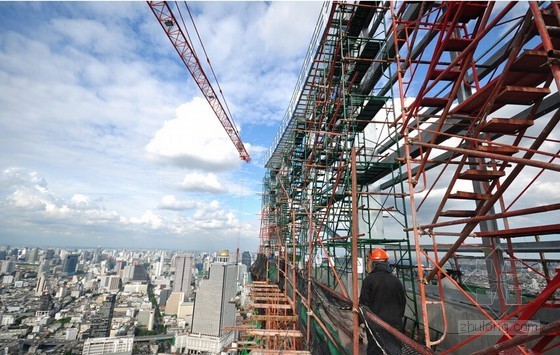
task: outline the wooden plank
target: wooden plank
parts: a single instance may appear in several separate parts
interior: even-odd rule
[[[511,134],[515,133],[520,130],[525,129],[533,125],[534,121],[533,120],[519,119],[493,118],[481,128],[481,132],[496,133],[504,133]]]
[[[441,216],[446,217],[456,217],[460,218],[467,217],[472,217],[476,216],[476,212],[475,211],[467,210],[447,210],[449,211],[444,211],[440,213]]]
[[[501,177],[505,175],[505,171],[482,170],[476,170],[472,169],[464,172],[459,175],[459,178],[462,179],[478,181],[486,181],[495,179]]]
[[[457,191],[456,193],[450,194],[449,198],[456,199],[478,200],[487,200],[491,198],[491,194],[485,194],[469,192],[461,191]]]
[[[276,315],[254,315],[249,317],[246,321],[250,322],[253,321],[297,321],[298,317],[295,315],[290,316],[288,315],[284,316]]]
[[[523,86],[506,86],[498,95],[495,101],[497,103],[504,104],[508,104],[531,105],[536,101],[543,98],[550,93],[550,89],[548,88],[527,87]]]
[[[553,224],[555,225],[550,225],[521,228],[509,229],[501,230],[497,231],[479,232],[475,233],[475,237],[491,237],[506,238],[521,237],[539,235],[544,235],[555,234],[560,233],[560,224]]]
[[[249,298],[254,301],[259,301],[284,302],[288,302],[286,297],[267,297],[253,296]]]
[[[495,154],[510,155],[510,156],[519,152],[519,148],[511,146],[503,146],[492,144],[490,145],[479,145],[477,148],[478,151],[491,153]]]
[[[264,336],[269,337],[267,336],[278,337],[302,337],[302,333],[298,330],[293,330],[285,329],[287,330],[277,329],[253,329],[246,332],[245,333],[244,331],[245,335],[254,336]]]
[[[291,305],[287,304],[278,304],[260,303],[253,303],[249,305],[250,308],[267,309],[291,309]]]
[[[448,98],[447,98],[426,97],[422,98],[420,106],[433,107],[440,107],[442,108],[446,106],[448,102]]]

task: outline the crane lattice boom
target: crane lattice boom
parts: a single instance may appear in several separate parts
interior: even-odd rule
[[[242,161],[250,162],[251,158],[239,136],[239,134],[232,121],[228,116],[206,75],[191,45],[184,34],[171,9],[167,2],[163,1],[158,2],[154,1],[147,1],[148,4],[185,65],[203,94],[212,108],[223,127],[238,151]]]

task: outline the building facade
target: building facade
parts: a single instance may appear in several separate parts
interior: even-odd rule
[[[252,258],[251,253],[248,251],[244,251],[242,254],[242,264],[247,265],[245,266],[249,267],[251,266]]]
[[[113,311],[115,306],[115,295],[108,295],[96,314],[94,316],[91,323],[90,334],[90,338],[102,338],[110,336],[111,324],[113,315]]]
[[[189,298],[188,297],[190,293],[192,278],[192,272],[194,259],[193,255],[189,254],[178,254],[175,259],[175,278],[173,286],[173,292],[185,292],[185,298]]]
[[[137,324],[139,327],[143,327],[150,331],[152,331],[154,327],[155,312],[154,309],[143,309],[145,310],[140,310],[137,317]]]
[[[224,327],[232,327],[235,325],[236,309],[235,304],[228,302],[235,297],[237,285],[237,266],[233,264],[223,263],[215,263],[211,265],[209,279],[203,280],[196,294],[192,326],[192,333],[221,337],[224,333],[230,331],[223,331]]]
[[[84,342],[83,355],[99,355],[106,354],[123,355],[127,355],[132,354],[133,348],[134,336],[128,336],[126,337],[106,337],[100,338],[88,339]]]
[[[64,259],[63,267],[62,270],[63,274],[68,275],[74,275],[76,272],[78,266],[79,256],[78,254],[68,254]]]

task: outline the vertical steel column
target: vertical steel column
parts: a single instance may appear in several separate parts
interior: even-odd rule
[[[358,251],[358,240],[359,234],[358,227],[359,229],[358,220],[357,192],[356,155],[356,147],[351,147],[351,189],[352,203],[351,201],[352,209],[352,241],[351,245],[352,261],[352,281],[353,323],[353,354],[359,354],[359,303],[358,280],[358,265],[357,261]]]

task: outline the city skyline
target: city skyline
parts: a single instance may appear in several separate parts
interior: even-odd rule
[[[214,262],[230,268],[226,298],[234,297],[239,282],[244,282],[248,276],[246,267],[232,262],[226,265],[223,256],[229,254],[224,252],[204,252],[185,255],[177,251],[126,251],[101,249],[73,251],[66,249],[23,248],[0,246],[0,284],[3,291],[0,295],[0,329],[2,333],[2,348],[11,353],[17,348],[22,353],[42,353],[46,350],[53,352],[96,354],[103,348],[119,349],[120,353],[131,354],[133,346],[140,354],[145,352],[157,338],[159,351],[172,352],[177,333],[188,334],[192,323],[194,303],[191,298],[171,301],[177,277],[183,278],[181,274],[188,273],[187,279],[192,279],[193,291],[197,292],[202,280],[210,285],[214,278],[206,279]],[[235,322],[235,307],[226,301],[222,308],[230,309],[230,316]],[[202,310],[198,317],[203,317],[209,310]],[[71,265],[70,260],[74,260],[76,265]]]

